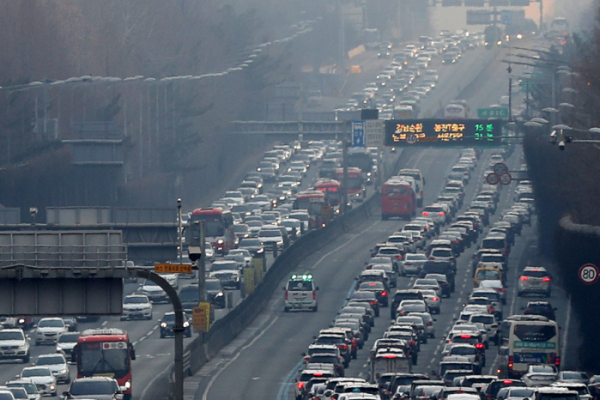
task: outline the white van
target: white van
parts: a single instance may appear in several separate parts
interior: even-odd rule
[[[318,309],[317,297],[316,292],[318,288],[314,283],[312,274],[304,274],[298,275],[294,274],[290,278],[284,288],[285,294],[284,312],[288,312],[291,310],[302,310],[317,311]]]

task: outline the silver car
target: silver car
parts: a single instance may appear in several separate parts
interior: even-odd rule
[[[517,293],[519,297],[525,294],[541,294],[547,297],[551,297],[551,277],[544,267],[526,267],[519,278],[518,285],[518,289]]]
[[[410,312],[407,317],[417,316],[415,317],[420,317],[423,321],[425,328],[425,332],[429,338],[435,338],[435,327],[433,323],[437,320],[433,318],[430,313],[422,312]]]
[[[62,383],[70,383],[71,379],[70,378],[69,367],[65,358],[62,354],[43,354],[39,356],[35,365],[38,366],[48,367],[56,378],[57,382]]]
[[[425,254],[419,253],[407,253],[404,258],[403,262],[400,263],[400,274],[404,276],[408,274],[418,275],[422,269],[424,264],[427,262],[427,258]]]

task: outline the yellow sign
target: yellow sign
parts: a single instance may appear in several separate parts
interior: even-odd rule
[[[210,328],[210,320],[211,304],[208,302],[201,302],[198,307],[193,307],[193,320],[192,318],[193,327],[195,331],[208,332]]]
[[[187,264],[180,264],[160,263],[155,263],[155,273],[181,273],[192,274],[192,266]]]

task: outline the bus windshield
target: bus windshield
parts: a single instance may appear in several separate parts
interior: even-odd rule
[[[130,372],[130,361],[128,351],[128,347],[126,342],[88,342],[86,343],[80,343],[80,362],[78,362],[78,367],[79,375],[84,376],[91,376],[105,374],[114,375],[115,378],[122,378]],[[101,349],[108,344],[111,348],[107,349]]]

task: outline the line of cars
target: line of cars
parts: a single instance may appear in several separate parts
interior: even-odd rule
[[[380,398],[383,386],[389,383],[388,378],[393,375],[412,374],[412,366],[417,363],[420,346],[436,335],[433,324],[434,320],[431,314],[439,311],[442,296],[450,296],[455,284],[452,278],[455,271],[455,265],[448,260],[429,259],[426,253],[412,253],[418,248],[426,249],[428,239],[433,239],[443,224],[427,216],[422,216],[405,225],[401,231],[393,233],[386,243],[378,243],[371,251],[371,258],[356,280],[356,286],[330,328],[322,329],[308,349],[304,367],[296,381],[296,398],[333,398],[342,399],[351,398],[350,393],[360,392],[366,398]],[[344,368],[368,339],[370,328],[384,307],[389,307],[393,323],[382,338],[377,339],[370,351],[368,379],[346,378],[333,366],[319,360],[315,355],[321,352],[330,352],[341,359]],[[397,289],[395,295],[391,297],[391,289],[396,287],[399,275],[406,275],[410,268],[423,279],[417,279],[413,289]],[[411,265],[403,265],[408,259]],[[395,373],[388,373],[391,367]],[[412,255],[419,256],[413,260]]]

